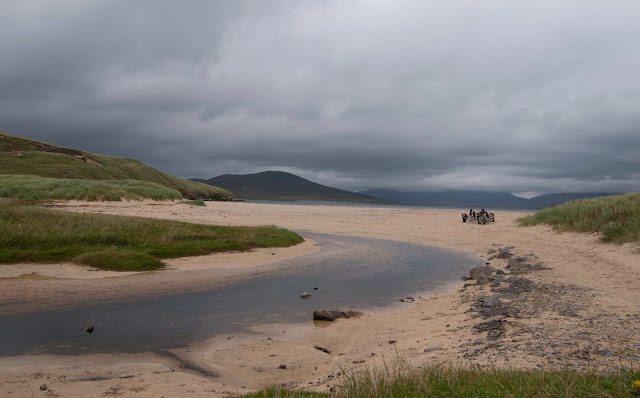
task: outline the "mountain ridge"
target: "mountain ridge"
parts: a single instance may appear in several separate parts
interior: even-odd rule
[[[450,190],[430,192],[408,192],[382,188],[373,188],[359,193],[417,206],[446,206],[466,208],[492,208],[536,210],[578,199],[582,199],[605,196],[618,195],[618,193],[589,192],[585,193],[553,193],[536,196],[529,199],[518,197],[506,191],[496,191]]]
[[[192,181],[215,185],[233,192],[239,199],[256,200],[293,201],[319,201],[353,203],[386,204],[400,204],[389,200],[346,191],[316,183],[290,173],[281,171],[265,171],[260,173],[246,174],[224,174],[207,180],[195,178],[189,179]]]

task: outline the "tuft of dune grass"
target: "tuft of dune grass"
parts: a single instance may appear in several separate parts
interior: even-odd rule
[[[447,397],[487,398],[574,397],[622,397],[633,396],[632,382],[640,379],[640,372],[632,369],[624,369],[608,372],[578,372],[568,369],[540,370],[526,370],[504,369],[493,367],[482,367],[470,364],[462,365],[431,363],[421,367],[416,367],[399,360],[392,365],[376,371],[367,369],[342,371],[338,383],[333,392],[327,394],[293,391],[276,387],[241,396],[245,398],[282,398],[307,397],[363,398],[382,397],[397,398],[414,397],[418,398]]]
[[[631,193],[627,194],[576,200],[542,210],[532,215],[517,220],[521,226],[544,224],[552,225],[557,231],[567,231],[599,233],[603,242],[623,243],[628,242],[640,242],[640,193]]]
[[[182,195],[176,190],[150,182],[137,180],[97,180],[75,179],[58,179],[26,175],[0,175],[0,197],[35,201],[48,200],[74,200],[97,201],[119,201],[123,199],[132,200],[148,199],[159,200],[170,200],[181,199]]]
[[[26,206],[10,200],[0,200],[0,263],[34,262],[38,263],[70,261],[112,270],[146,270],[162,267],[161,259],[208,254],[215,252],[247,250],[260,247],[285,247],[294,245],[303,241],[299,235],[291,231],[273,226],[243,227],[230,227],[194,224],[175,221],[97,214],[71,213],[34,206]]]
[[[568,369],[540,370],[521,370],[492,367],[482,367],[471,364],[464,365],[444,364],[429,364],[421,368],[413,367],[405,361],[398,361],[391,368],[387,367],[382,371],[347,371],[334,396],[339,397],[505,397],[602,397],[625,396],[631,392],[631,383],[640,376],[640,372],[629,369],[625,369],[609,372],[578,372]]]

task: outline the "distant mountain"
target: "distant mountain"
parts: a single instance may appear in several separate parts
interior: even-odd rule
[[[405,192],[389,189],[377,188],[359,192],[371,196],[417,206],[443,206],[461,208],[482,208],[493,209],[497,208],[510,209],[528,209],[535,210],[563,203],[575,199],[614,195],[614,193],[556,193],[543,195],[527,199],[518,197],[506,191],[497,192],[452,190],[437,192]]]
[[[398,204],[390,200],[372,197],[367,195],[345,191],[315,183],[290,173],[277,171],[267,171],[259,173],[241,175],[227,174],[206,180],[202,179],[191,179],[191,181],[199,182],[216,186],[232,191],[238,199],[285,201],[321,201],[378,204]]]
[[[228,191],[208,185],[200,184],[170,175],[148,166],[138,160],[102,155],[84,151],[62,147],[21,137],[0,133],[0,174],[19,175],[32,175],[60,179],[119,180],[129,179],[152,182],[179,191],[185,198],[196,199],[229,200],[233,198],[233,194]]]

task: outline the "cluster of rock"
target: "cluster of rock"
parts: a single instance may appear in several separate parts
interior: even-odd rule
[[[541,269],[541,264],[533,264],[534,257],[532,254],[516,255],[511,251],[516,248],[512,246],[507,247],[501,247],[496,250],[492,249],[487,252],[491,255],[487,260],[500,259],[506,259],[508,262],[505,268],[510,272],[519,271],[525,271],[537,269]],[[470,275],[469,280],[475,280],[477,285],[485,285],[491,282],[498,283],[504,279],[508,273],[503,270],[494,268],[489,261],[483,266],[477,266],[470,270]]]
[[[475,267],[470,270],[470,275],[469,280],[476,280],[476,285],[485,285],[496,278],[492,276],[496,269],[488,262],[485,266],[479,266]]]

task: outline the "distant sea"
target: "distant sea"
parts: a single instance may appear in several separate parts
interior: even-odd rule
[[[378,204],[356,203],[311,201],[280,201],[258,200],[244,200],[245,202],[250,203],[285,205],[312,206],[327,206],[350,207],[390,208],[391,209],[459,209],[463,212],[468,212],[469,208],[465,208],[450,206],[424,206],[404,205],[402,204],[398,205]],[[494,212],[498,211],[505,212],[527,212],[534,213],[540,210],[532,209],[514,209],[492,208],[485,209],[490,212]],[[475,210],[479,211],[480,207]]]

